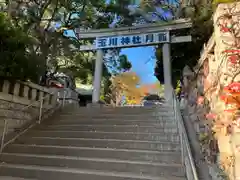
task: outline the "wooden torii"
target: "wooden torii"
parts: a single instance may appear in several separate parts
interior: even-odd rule
[[[148,24],[136,26],[117,28],[106,29],[102,29],[86,30],[76,29],[76,33],[79,39],[84,40],[95,40],[95,44],[80,46],[80,51],[96,50],[97,52],[95,65],[94,80],[93,87],[94,85],[92,102],[96,104],[99,100],[100,96],[101,81],[102,75],[103,55],[104,56],[103,50],[105,49],[122,48],[131,47],[148,46],[160,44],[163,44],[162,50],[163,56],[164,73],[165,91],[165,96],[166,100],[170,100],[172,96],[171,95],[172,90],[171,73],[171,66],[170,43],[178,43],[191,42],[191,35],[183,36],[178,36],[170,35],[170,31],[191,28],[192,26],[190,19],[179,19],[170,22],[164,23]]]

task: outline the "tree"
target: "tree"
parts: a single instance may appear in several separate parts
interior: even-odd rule
[[[21,27],[18,27],[14,25],[9,17],[7,17],[5,13],[0,13],[0,45],[1,43],[0,51],[1,57],[2,59],[0,67],[0,76],[6,77],[10,78],[9,77],[17,79],[24,80],[28,79],[37,80],[40,69],[41,70],[39,66],[37,66],[41,63],[37,57],[33,58],[31,54],[30,54],[28,50],[30,45],[32,45],[32,38],[31,38],[25,33]]]
[[[135,99],[135,100],[139,99],[142,95],[139,88],[137,87],[140,83],[140,77],[134,72],[125,72],[112,77],[111,94],[111,98],[114,104],[115,103],[117,105],[119,104],[122,97],[123,96],[124,96],[128,99],[132,100]]]
[[[160,96],[164,96],[164,86],[159,83],[160,82],[155,82],[155,86],[159,95]]]
[[[2,5],[2,9],[7,13],[9,17],[16,26],[22,29],[24,33],[29,35],[33,39],[32,43],[28,43],[29,64],[37,65],[39,69],[33,73],[37,72],[37,77],[47,69],[63,72],[75,78],[78,78],[84,84],[92,84],[95,59],[95,52],[78,52],[79,46],[85,44],[92,43],[91,39],[85,41],[78,39],[78,35],[75,30],[76,28],[80,28],[80,34],[82,29],[90,29],[107,28],[114,22],[116,17],[118,17],[123,20],[113,24],[116,26],[121,26],[130,25],[133,21],[133,17],[129,16],[128,9],[125,7],[129,4],[129,0],[119,1],[112,1],[108,4],[106,4],[105,0],[89,0],[91,1],[82,0],[64,1],[60,0],[32,1],[28,0],[24,1],[13,0],[9,1],[6,0]],[[102,85],[103,89],[102,94],[110,93],[110,87],[111,83],[109,80],[112,73],[116,75],[130,69],[131,65],[126,56],[119,54],[120,50],[118,49],[107,52],[104,61]],[[114,58],[107,58],[106,56],[111,52]],[[17,70],[16,73],[16,77],[19,78],[20,76]],[[26,69],[27,65],[22,67]],[[31,59],[38,60],[37,62]]]
[[[177,35],[181,35],[188,34],[192,35],[192,39],[193,39],[191,43],[179,43],[171,45],[172,69],[172,80],[174,87],[176,84],[178,79],[180,79],[182,71],[185,65],[187,65],[192,68],[196,65],[197,62],[200,57],[200,53],[202,49],[204,43],[206,43],[211,36],[213,31],[213,25],[211,17],[212,17],[212,6],[211,2],[203,1],[198,1],[191,6],[184,7],[182,13],[181,17],[187,18],[191,18],[193,23],[193,27],[189,30],[184,30],[173,32],[171,33],[177,36]],[[163,78],[163,67],[162,50],[161,52],[162,46],[160,45],[156,49],[155,53],[157,60],[156,68],[155,73],[160,82],[163,83],[164,79]]]
[[[119,55],[120,52],[117,50],[113,51],[110,52],[114,54],[111,54],[112,59],[105,58],[104,61],[104,68],[103,75],[102,84],[103,90],[102,88],[102,93],[106,98],[106,102],[110,103],[111,99],[109,96],[105,96],[111,94],[112,89],[110,88],[112,83],[110,79],[112,75],[113,76],[116,76],[122,73],[126,72],[130,70],[132,66],[128,59],[126,55]],[[115,51],[115,55],[114,53]]]
[[[67,1],[57,0],[35,1],[21,1],[15,0],[7,1],[7,0],[1,3],[1,8],[7,13],[9,17],[15,25],[17,27],[21,28],[23,31],[34,39],[33,43],[28,46],[29,55],[34,59],[37,57],[41,63],[37,63],[42,66],[42,71],[47,68],[54,69],[54,70],[75,71],[74,75],[79,76],[85,80],[92,72],[92,62],[87,62],[85,57],[87,53],[79,53],[77,50],[81,44],[88,43],[78,39],[74,28],[86,29],[91,28],[104,28],[109,26],[114,19],[115,15],[123,17],[129,13],[124,9],[128,1],[112,2],[107,5],[104,0],[94,0],[88,1],[84,0],[78,1],[79,0]],[[72,33],[75,33],[76,37],[66,37],[62,35],[67,33],[67,30],[73,30]],[[86,61],[81,63],[81,68],[79,64],[73,64],[78,63],[83,59]],[[62,65],[63,61],[72,64],[70,65]]]
[[[115,49],[117,50],[112,50],[106,51],[105,55],[104,62],[107,68],[110,69],[111,73],[115,75],[120,73],[125,72],[131,69],[132,66],[128,59],[126,55],[120,55],[120,53],[119,49]]]
[[[158,20],[161,22],[172,20],[173,18],[178,16],[179,2],[175,1],[166,0],[164,1],[146,0],[141,0],[140,5],[141,9],[146,13],[155,12],[155,16],[156,14],[158,16]]]

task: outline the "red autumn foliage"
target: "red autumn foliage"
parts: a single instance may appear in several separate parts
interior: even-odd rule
[[[234,82],[228,85],[229,86],[224,87],[223,92],[223,93],[220,97],[221,100],[227,105],[231,105],[231,104],[235,106],[229,106],[223,111],[225,112],[232,113],[236,112],[236,110],[240,108],[240,83],[238,82]]]
[[[224,33],[232,31],[231,30],[231,28],[229,28],[223,25],[221,25],[220,30],[220,31]]]
[[[239,56],[237,55],[231,55],[231,57],[230,55],[228,59],[229,61],[229,62],[233,64],[237,64],[239,61]]]
[[[240,49],[225,49],[227,50],[223,51],[225,53],[240,53]]]
[[[204,116],[208,119],[216,119],[217,115],[213,113],[209,113]]]
[[[200,105],[202,105],[204,102],[204,97],[203,96],[199,96],[197,100],[197,104]]]

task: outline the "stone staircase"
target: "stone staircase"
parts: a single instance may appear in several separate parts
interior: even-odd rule
[[[0,180],[20,180],[24,179],[35,180],[90,180],[186,180],[185,171],[181,161],[181,155],[179,137],[173,111],[169,108],[164,106],[155,108],[135,107],[126,107],[112,108],[108,107],[100,108],[78,108],[66,109],[61,113],[53,117],[51,121],[47,120],[40,125],[30,130],[4,149],[4,151],[0,156]]]

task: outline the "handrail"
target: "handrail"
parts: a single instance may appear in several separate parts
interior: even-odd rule
[[[7,133],[6,133],[7,131],[8,119],[4,119],[4,127],[1,139],[0,150],[0,154],[3,151],[4,147],[10,143],[18,137],[29,129],[30,128],[25,129],[23,132],[19,133],[8,141],[6,142],[5,143],[5,138]],[[40,103],[39,110],[38,119],[37,123],[40,124],[42,119],[43,108],[43,104],[44,100],[49,96],[45,96],[43,97],[38,100],[33,102],[19,110],[21,111],[25,111],[31,107],[32,107],[37,103],[39,102]],[[63,106],[64,106],[65,102],[65,95],[66,91],[64,91],[64,95],[63,98],[62,103],[59,104]],[[57,95],[57,99],[58,98],[58,94],[59,92],[57,91],[55,91],[48,94],[49,95],[55,95],[53,94]]]
[[[194,160],[192,154],[188,138],[185,126],[184,125],[183,119],[181,114],[179,101],[178,101],[173,88],[172,89],[172,104],[174,109],[175,119],[177,122],[180,135],[181,149],[182,162],[185,167],[188,180],[199,180]],[[189,161],[190,162],[185,162],[187,161],[185,160]],[[188,163],[190,164],[188,165],[187,163]],[[190,168],[189,166],[190,165]]]

